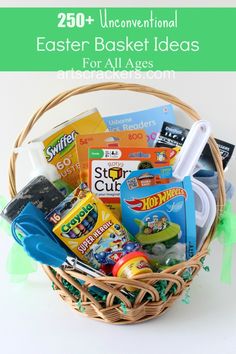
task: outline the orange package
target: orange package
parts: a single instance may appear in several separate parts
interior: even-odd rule
[[[162,178],[162,174],[165,175],[167,168],[171,173],[170,160],[170,156],[172,152],[171,148],[162,147],[164,148],[139,147],[109,148],[105,147],[103,148],[90,148],[88,156],[89,160],[89,185],[91,192],[97,195],[115,214],[119,218],[121,217],[120,210],[120,186],[132,171],[151,168],[160,168],[160,183],[168,183],[170,178]]]
[[[88,183],[88,154],[89,148],[96,146],[106,147],[112,149],[112,148],[127,147],[147,147],[147,139],[146,134],[144,130],[134,130],[130,131],[116,131],[93,134],[79,135],[76,139],[76,146],[78,159],[80,167],[80,175],[81,181]]]

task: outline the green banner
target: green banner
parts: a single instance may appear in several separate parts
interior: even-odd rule
[[[236,51],[235,40],[236,8],[105,8],[0,8],[0,36],[1,50],[0,71],[30,71],[85,70],[119,71],[124,70],[128,71],[135,70],[146,71],[165,70],[188,71],[236,71]]]

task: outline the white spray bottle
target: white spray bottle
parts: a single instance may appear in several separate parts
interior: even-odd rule
[[[62,180],[55,166],[47,162],[47,161],[44,155],[44,145],[40,142],[33,142],[26,145],[19,147],[14,150],[16,153],[20,152],[24,150],[28,152],[29,157],[32,167],[31,177],[34,178],[40,176],[44,176],[65,196],[69,195],[74,189],[66,182]]]

